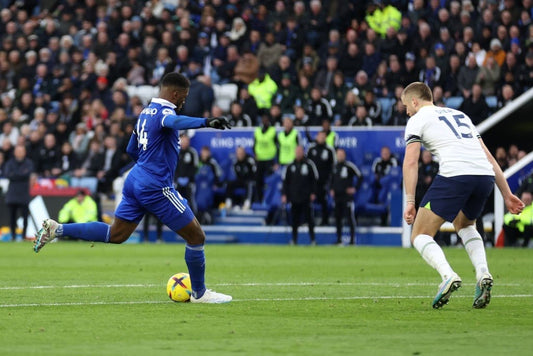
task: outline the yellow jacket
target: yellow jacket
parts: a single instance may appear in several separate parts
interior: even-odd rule
[[[66,223],[70,222],[81,223],[92,222],[97,221],[97,206],[94,200],[89,196],[85,196],[81,204],[78,201],[76,197],[69,200],[63,207],[59,212],[58,221],[60,223]]]
[[[512,214],[507,212],[504,217],[504,224],[510,226],[515,226],[520,232],[524,232],[524,227],[529,225],[533,225],[533,205],[527,205],[519,215]]]
[[[264,79],[261,83],[257,77],[253,82],[249,84],[248,89],[250,95],[255,99],[258,109],[270,109],[271,105],[271,101],[273,96],[276,92],[278,88],[276,83],[271,78],[267,73]]]
[[[377,33],[383,37],[385,37],[388,28],[393,27],[397,32],[401,26],[401,22],[402,16],[401,12],[392,5],[388,5],[382,9],[378,8],[371,14],[367,14],[365,19],[369,26]]]

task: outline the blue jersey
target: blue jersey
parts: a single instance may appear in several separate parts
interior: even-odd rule
[[[147,107],[142,110],[129,143],[127,151],[137,163],[130,173],[139,179],[156,186],[172,186],[174,173],[177,167],[180,147],[179,130],[205,127],[206,119],[176,115],[175,110],[176,106],[169,101],[159,98],[154,98]]]

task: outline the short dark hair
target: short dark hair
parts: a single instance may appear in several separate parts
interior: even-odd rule
[[[161,87],[176,87],[182,89],[188,89],[190,86],[190,82],[186,77],[179,73],[175,72],[172,72],[167,74],[162,78],[161,83]]]

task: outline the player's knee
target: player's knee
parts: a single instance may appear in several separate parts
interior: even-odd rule
[[[205,242],[205,234],[202,229],[198,229],[198,231],[196,231],[192,234],[191,234],[189,243],[192,244],[197,245],[206,243]]]
[[[124,236],[124,234],[112,234],[110,237],[109,243],[118,244],[120,244],[124,242],[128,239],[129,236]]]

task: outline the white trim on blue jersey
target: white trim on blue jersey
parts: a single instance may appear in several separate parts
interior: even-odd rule
[[[172,203],[181,214],[185,211],[185,207],[183,203],[173,194],[170,187],[164,187],[162,190],[163,195]]]

